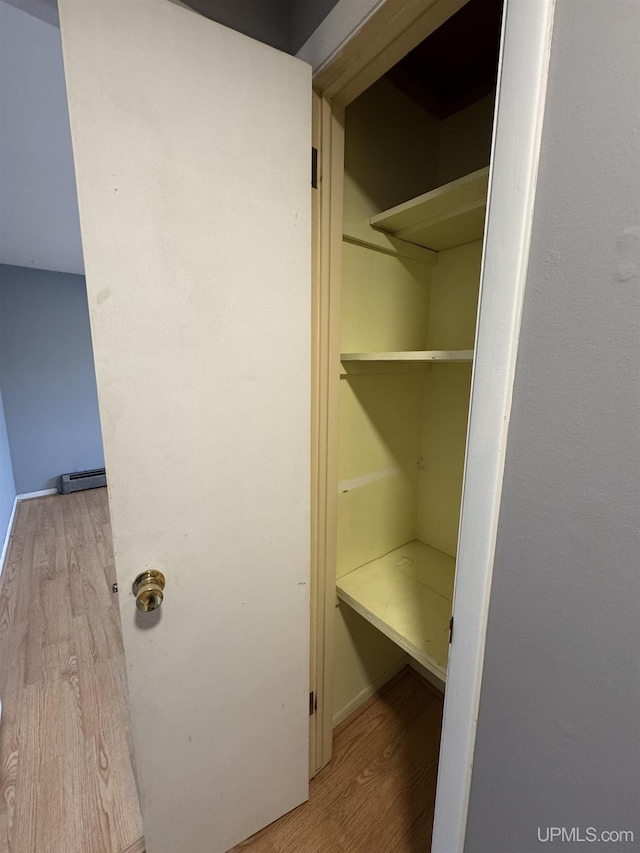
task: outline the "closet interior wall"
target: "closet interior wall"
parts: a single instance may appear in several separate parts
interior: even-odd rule
[[[437,253],[371,228],[370,217],[489,165],[494,98],[492,93],[440,121],[383,76],[346,109],[345,128],[344,225],[341,306],[341,353],[442,350],[470,351],[474,344],[482,243],[480,238]],[[340,386],[338,523],[336,576],[338,584],[362,566],[391,553],[410,576],[425,547],[438,563],[437,591],[449,613],[454,577],[472,364],[470,360],[435,364],[385,364],[342,361]],[[344,601],[338,601],[335,626],[334,723],[340,722],[408,661],[425,673],[418,662]],[[444,655],[444,667],[428,666],[429,675],[436,684],[443,685],[448,639],[446,630],[436,643],[435,657]],[[420,619],[418,599],[402,603],[408,619]]]

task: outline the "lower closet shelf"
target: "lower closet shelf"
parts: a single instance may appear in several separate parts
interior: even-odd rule
[[[358,568],[337,579],[337,596],[341,599],[430,671],[444,681],[446,677],[449,641],[449,624],[451,615],[455,565],[453,558],[419,541],[415,540],[382,557]]]

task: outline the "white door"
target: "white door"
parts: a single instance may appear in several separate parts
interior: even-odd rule
[[[60,0],[61,24],[84,249],[140,789],[148,853],[214,853],[224,851],[305,800],[308,792],[310,313],[310,67],[214,23],[170,0]],[[135,576],[148,568],[161,570],[167,578],[162,606],[152,613],[138,612],[131,589]]]

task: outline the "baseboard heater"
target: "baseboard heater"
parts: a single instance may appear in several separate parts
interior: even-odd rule
[[[97,488],[106,486],[106,473],[105,468],[90,470],[64,474],[59,477],[58,493],[62,495],[71,493],[83,490]]]

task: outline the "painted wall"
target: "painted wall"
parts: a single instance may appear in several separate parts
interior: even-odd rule
[[[361,230],[363,223],[370,240],[369,217],[435,187],[438,165],[438,121],[386,79],[382,77],[348,107],[346,113],[344,231],[351,236],[363,237]]]
[[[290,52],[296,53],[325,18],[337,4],[340,0],[288,0],[288,45]]]
[[[468,107],[453,114],[439,123],[438,156],[438,167],[437,184],[440,185],[456,179],[488,165],[490,160],[495,98],[495,94],[491,93]]]
[[[2,197],[0,205],[0,263],[80,274],[84,272],[70,133],[59,29],[0,0],[0,124],[2,135],[0,150],[0,173],[2,177]]]
[[[56,0],[2,0],[5,2],[32,15],[41,20],[54,26],[59,27],[59,18]]]
[[[341,351],[473,348],[481,243],[440,253],[435,266],[433,257],[415,247],[413,258],[381,253],[351,242],[353,238],[394,250],[393,242],[369,226],[369,216],[435,187],[441,170],[450,178],[488,163],[490,132],[485,116],[491,116],[492,98],[487,98],[441,123],[383,77],[353,103],[346,110],[343,271],[341,302]],[[352,376],[340,384],[340,482],[386,470],[386,477],[339,492],[337,577],[416,538],[455,556],[456,547],[470,380],[470,365],[441,365],[428,374]],[[336,616],[334,713],[338,722],[406,659],[395,645],[341,604]],[[422,456],[425,473],[419,474],[416,463]]]
[[[639,850],[640,840],[640,681],[637,661],[640,648],[640,436],[640,54],[638,50],[640,7],[636,0],[558,0],[530,259],[507,454],[467,830],[465,853],[505,853],[539,851],[549,827],[635,831],[634,844],[555,843],[564,850],[594,849]]]
[[[281,50],[288,50],[287,15],[287,0],[185,0],[185,4],[211,19],[228,27]]]
[[[57,487],[57,478],[61,473],[104,466],[85,282],[80,276],[0,265],[0,383],[3,389],[5,414],[17,491],[23,493]]]
[[[415,376],[361,376],[341,383],[339,480],[344,481],[374,471],[394,468],[398,472],[360,488],[339,491],[338,502],[338,577],[414,538],[417,482],[416,461],[420,454],[421,377]],[[437,122],[386,80],[381,80],[346,110],[344,232],[352,238],[388,242],[388,238],[370,228],[368,217],[431,186],[437,170]],[[425,348],[430,264],[375,252],[346,241],[343,246],[343,273],[341,351]],[[334,724],[341,721],[408,661],[404,651],[343,603],[336,609],[334,685]],[[372,517],[372,507],[391,506],[395,511]],[[363,312],[361,305],[372,300],[384,310]]]
[[[384,0],[338,0],[325,17],[321,20],[302,46],[297,51],[296,56],[312,65],[314,71],[321,67],[340,47],[368,18]],[[309,0],[302,0],[305,6],[309,5]]]
[[[16,493],[7,432],[1,387],[0,390],[0,552],[1,554],[5,539]],[[2,571],[2,560],[0,556],[0,574]]]
[[[186,4],[209,18],[258,40],[284,51],[295,54],[339,0],[185,0]]]

